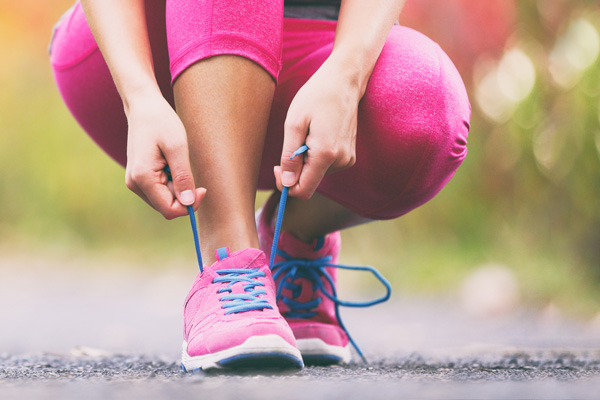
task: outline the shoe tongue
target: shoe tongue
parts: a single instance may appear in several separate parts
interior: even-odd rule
[[[317,238],[311,244],[303,242],[289,232],[281,232],[278,244],[278,249],[282,250],[295,258],[314,259],[320,258],[330,254],[331,241],[325,236]],[[262,234],[268,235],[271,241],[273,240],[274,228],[274,220],[280,196],[274,194],[269,198],[265,204],[261,215],[262,221],[261,225],[269,228]]]
[[[317,238],[311,243],[306,243],[301,241],[292,234],[288,232],[281,232],[279,244],[279,248],[295,258],[314,259],[329,255],[328,242],[325,237]]]
[[[229,253],[228,248],[222,248],[217,250],[217,261],[210,267],[212,270],[233,269],[246,269],[261,268],[267,264],[265,255],[260,249],[249,248]]]

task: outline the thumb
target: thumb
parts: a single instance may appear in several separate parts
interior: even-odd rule
[[[280,180],[278,180],[283,186],[290,187],[295,185],[298,181],[303,165],[303,157],[295,157],[294,152],[304,144],[308,131],[308,121],[303,121],[302,123],[296,124],[290,124],[286,123],[285,127],[283,149],[281,159]]]
[[[196,193],[194,179],[191,170],[188,152],[186,146],[184,146],[170,154],[165,154],[169,167],[175,195],[178,201],[185,206],[194,205],[196,198]]]

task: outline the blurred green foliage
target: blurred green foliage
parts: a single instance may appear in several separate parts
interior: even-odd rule
[[[373,223],[344,232],[345,249],[342,261],[375,265],[388,275],[399,290],[409,293],[452,291],[471,270],[485,263],[502,263],[516,273],[527,301],[541,305],[553,302],[572,311],[587,314],[598,311],[600,290],[600,129],[599,125],[600,67],[596,56],[591,64],[579,71],[574,83],[556,83],[560,62],[551,60],[561,39],[567,36],[573,22],[583,19],[599,32],[598,3],[584,1],[562,2],[558,17],[544,9],[543,1],[507,2],[517,6],[513,34],[502,44],[504,50],[517,49],[532,63],[535,75],[530,92],[522,99],[509,105],[503,116],[490,117],[475,95],[482,80],[497,68],[502,58],[481,54],[464,76],[470,93],[473,110],[468,157],[450,184],[432,201],[397,221]],[[53,83],[45,49],[52,24],[70,2],[39,3],[29,0],[17,4],[0,3],[0,47],[9,54],[0,65],[0,207],[0,247],[3,252],[27,252],[43,254],[58,249],[66,254],[84,252],[91,257],[108,254],[154,265],[175,255],[189,261],[191,268],[194,262],[193,246],[187,220],[166,221],[124,187],[124,171],[96,147],[71,117]],[[261,201],[268,194],[258,194]]]

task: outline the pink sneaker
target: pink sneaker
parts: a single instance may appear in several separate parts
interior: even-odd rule
[[[257,214],[257,223],[260,245],[272,262],[271,268],[277,289],[277,305],[292,329],[305,364],[322,365],[348,363],[351,359],[350,346],[354,347],[363,360],[366,361],[361,351],[355,343],[342,323],[339,313],[339,306],[366,307],[386,301],[390,297],[391,291],[390,285],[377,270],[371,267],[357,267],[336,264],[341,246],[341,237],[339,232],[331,233],[308,244],[301,241],[288,232],[281,232],[274,259],[270,256],[274,234],[280,230],[283,213],[277,219],[276,228],[272,223],[274,212],[279,201],[278,193],[275,193]],[[353,302],[343,301],[337,298],[336,285],[337,268],[370,272],[386,287],[386,294],[376,300],[365,302]],[[285,207],[285,202],[279,205],[280,213]]]
[[[273,272],[277,287],[281,289],[277,298],[277,305],[293,331],[298,347],[306,364],[327,364],[348,363],[351,358],[349,338],[336,317],[336,304],[315,287],[315,279],[319,280],[328,292],[335,293],[336,273],[335,268],[323,268],[332,282],[324,276],[314,276],[315,273],[307,268],[298,268],[286,273],[283,269],[277,267],[281,263],[293,258],[299,262],[303,260],[314,260],[330,257],[330,263],[336,263],[341,246],[341,237],[339,232],[334,232],[310,244],[302,242],[288,232],[281,232],[278,248],[278,253],[275,257]],[[257,214],[257,222],[260,246],[269,259],[273,241],[274,229],[272,225],[273,215],[280,197],[275,193]]]
[[[198,274],[186,299],[184,309],[184,339],[182,353],[182,367],[186,372],[201,369],[250,367],[255,368],[302,368],[303,362],[291,329],[279,312],[276,304],[274,283],[264,253],[257,249],[248,248],[231,254],[225,249],[217,250],[218,261]]]

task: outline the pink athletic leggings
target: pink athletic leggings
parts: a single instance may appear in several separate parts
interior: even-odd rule
[[[470,106],[463,83],[455,67],[438,45],[423,35],[406,27],[394,26],[376,64],[358,111],[357,162],[352,168],[326,176],[317,191],[363,216],[374,219],[390,219],[404,214],[430,200],[451,178],[465,157],[470,115]],[[254,1],[250,0],[155,0],[146,2],[149,35],[154,58],[156,78],[165,98],[173,105],[172,81],[189,66],[202,59],[221,54],[234,54],[253,60],[271,74],[278,82],[272,107],[258,185],[260,189],[275,189],[273,166],[279,164],[283,140],[283,125],[290,102],[299,89],[327,58],[332,50],[336,21],[283,19],[283,0]],[[67,106],[89,136],[122,166],[126,164],[127,123],[122,104],[104,60],[89,29],[80,5],[76,4],[59,23],[52,45],[51,62],[57,84]]]

